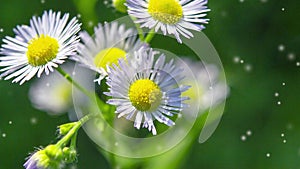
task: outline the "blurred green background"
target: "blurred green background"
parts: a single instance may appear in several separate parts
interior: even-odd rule
[[[207,15],[211,20],[204,32],[214,45],[219,54],[224,66],[228,84],[231,90],[221,122],[215,132],[209,140],[202,144],[195,142],[178,168],[187,169],[194,169],[198,168],[211,169],[297,169],[300,165],[300,103],[299,98],[300,70],[300,25],[299,21],[300,15],[299,9],[300,1],[296,0],[228,0],[224,1],[210,0],[209,7],[212,11]],[[41,145],[45,146],[55,140],[55,134],[56,126],[69,121],[67,115],[56,117],[50,116],[33,108],[28,98],[28,91],[30,82],[20,86],[9,81],[0,81],[0,169],[21,169],[28,152],[34,151],[34,147]],[[99,22],[110,21],[123,15],[113,10],[110,1],[92,0],[76,0],[72,1],[62,0],[0,0],[0,39],[7,35],[13,36],[13,29],[16,25],[28,24],[31,17],[35,14],[41,15],[44,10],[52,9],[56,11],[68,12],[75,17],[80,11],[84,29],[91,30],[90,24]],[[78,165],[68,167],[81,169],[110,168],[104,157],[94,148],[92,141],[81,131],[78,139],[79,155]],[[155,37],[152,45],[158,47],[164,44]],[[174,52],[179,55],[185,53],[177,48]],[[93,1],[97,5],[91,10],[87,10],[89,6],[93,6]],[[73,2],[81,4],[81,8],[77,8]],[[279,96],[275,97],[276,92]]]

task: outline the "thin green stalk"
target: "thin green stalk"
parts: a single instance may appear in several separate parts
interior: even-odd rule
[[[136,28],[138,32],[139,38],[142,42],[143,41],[145,40],[144,33],[141,27],[140,28],[140,24],[134,22],[136,19],[137,18],[132,17],[131,18],[134,23]]]
[[[76,149],[77,137],[77,132],[72,136],[70,146],[71,149]]]
[[[72,79],[73,78],[60,67],[59,66],[56,70],[66,79],[78,89],[88,96],[90,96],[88,97],[92,96],[90,92],[84,88],[82,86]]]
[[[61,147],[65,146],[66,142],[67,144],[71,138],[76,134],[77,134],[77,132],[80,128],[82,126],[89,120],[93,117],[97,116],[95,115],[97,114],[89,114],[87,115],[82,118],[77,122],[76,123],[73,127],[62,139],[57,142],[57,145]]]
[[[147,35],[144,40],[144,42],[149,43],[150,43],[154,36],[155,36],[155,32],[154,29],[151,29],[149,33]]]

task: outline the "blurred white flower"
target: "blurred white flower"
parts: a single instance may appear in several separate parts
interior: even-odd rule
[[[225,100],[229,93],[229,88],[226,84],[224,80],[220,79],[219,74],[220,74],[220,70],[216,65],[212,64],[207,64],[203,62],[197,61],[192,60],[188,58],[182,58],[182,60],[178,61],[183,67],[189,67],[194,74],[192,75],[185,71],[185,78],[182,82],[191,86],[190,90],[182,94],[185,96],[189,96],[191,99],[186,102],[190,105],[199,105],[199,109],[200,113],[215,106],[216,106]]]
[[[52,115],[59,115],[65,113],[71,109],[72,107],[72,85],[61,75],[57,72],[54,72],[48,76],[44,76],[40,79],[34,82],[30,87],[29,94],[29,98],[35,108],[46,112]],[[70,65],[66,65],[64,70],[72,70]]]

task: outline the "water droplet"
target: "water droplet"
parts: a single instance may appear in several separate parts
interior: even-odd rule
[[[279,97],[279,93],[277,91],[274,95],[275,97]]]
[[[278,50],[281,52],[285,50],[285,46],[282,44],[281,43],[278,47]]]
[[[7,136],[6,133],[2,133],[2,137],[5,138]]]
[[[211,86],[210,85],[209,90],[212,90],[214,88]]]
[[[50,83],[46,83],[46,87],[49,87],[50,85]]]
[[[91,21],[89,21],[88,24],[89,27],[92,27],[93,26],[93,22]]]
[[[285,86],[287,84],[284,82],[283,81],[282,86]]]
[[[81,18],[81,14],[77,14],[77,17],[80,18]]]
[[[283,8],[280,10],[285,11],[285,8]]]
[[[178,116],[178,118],[182,118],[182,114],[180,113],[176,116]]]
[[[74,164],[70,166],[70,169],[77,169],[77,165]]]
[[[283,133],[281,133],[281,137],[284,137],[286,135]]]
[[[252,69],[252,65],[248,64],[247,63],[244,67],[245,71],[250,72]]]
[[[288,140],[283,140],[283,143],[286,143],[287,141]]]
[[[292,130],[293,128],[293,124],[292,123],[288,123],[286,126],[287,131],[288,130]]]
[[[266,0],[261,0],[262,3],[266,3],[268,1]]]
[[[244,62],[244,60],[240,60],[240,63],[243,64]]]
[[[41,3],[44,4],[45,2],[45,0],[41,0]]]
[[[37,120],[38,121],[36,117],[32,117],[30,120],[30,123],[33,125],[37,124]]]
[[[103,2],[105,6],[106,5],[109,3],[107,0],[106,0]]]
[[[300,66],[300,62],[296,62],[296,66],[300,67],[298,66]]]
[[[0,28],[0,32],[4,32],[4,29],[2,28]]]
[[[225,11],[221,11],[221,15],[222,17],[226,17],[227,16],[227,12]]]
[[[74,72],[73,70],[72,75],[75,76],[76,74],[75,70]]]
[[[277,104],[280,105],[282,104],[281,101],[278,101]]]
[[[287,56],[288,59],[292,61],[293,59],[294,61],[296,57],[294,53],[289,53]]]
[[[243,0],[238,0],[242,3],[245,1]]]
[[[270,153],[266,153],[266,157],[270,158],[269,157],[272,155]]]
[[[233,59],[234,62],[236,63],[240,62],[240,58],[237,56],[236,55]]]
[[[156,148],[157,150],[161,150],[162,148],[159,144]]]
[[[7,122],[11,125],[13,122],[11,121]]]
[[[246,141],[247,137],[244,135],[243,135],[239,138],[243,141]]]
[[[252,131],[250,130],[249,130],[245,133],[249,136],[253,135],[252,134]]]

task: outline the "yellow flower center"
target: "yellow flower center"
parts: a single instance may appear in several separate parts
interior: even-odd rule
[[[144,111],[152,111],[156,109],[160,104],[162,97],[162,93],[158,85],[156,84],[152,81],[148,79],[141,79],[136,81],[132,84],[131,85],[129,89],[129,98],[132,104],[137,110]]]
[[[105,69],[106,69],[106,65],[112,66],[110,65],[114,63],[116,64],[118,63],[118,59],[123,58],[125,59],[126,53],[125,51],[118,48],[108,48],[99,52],[94,59],[94,63],[97,67],[101,67]]]
[[[178,0],[149,0],[148,9],[149,14],[156,20],[160,21],[167,24],[174,24],[176,23],[182,18],[183,14],[183,10],[181,5],[180,5]]]
[[[57,54],[59,49],[59,45],[57,40],[49,36],[41,34],[40,37],[34,38],[29,41],[28,45],[28,49],[26,55],[27,55],[28,63],[33,66],[39,66],[44,65],[55,58]]]

